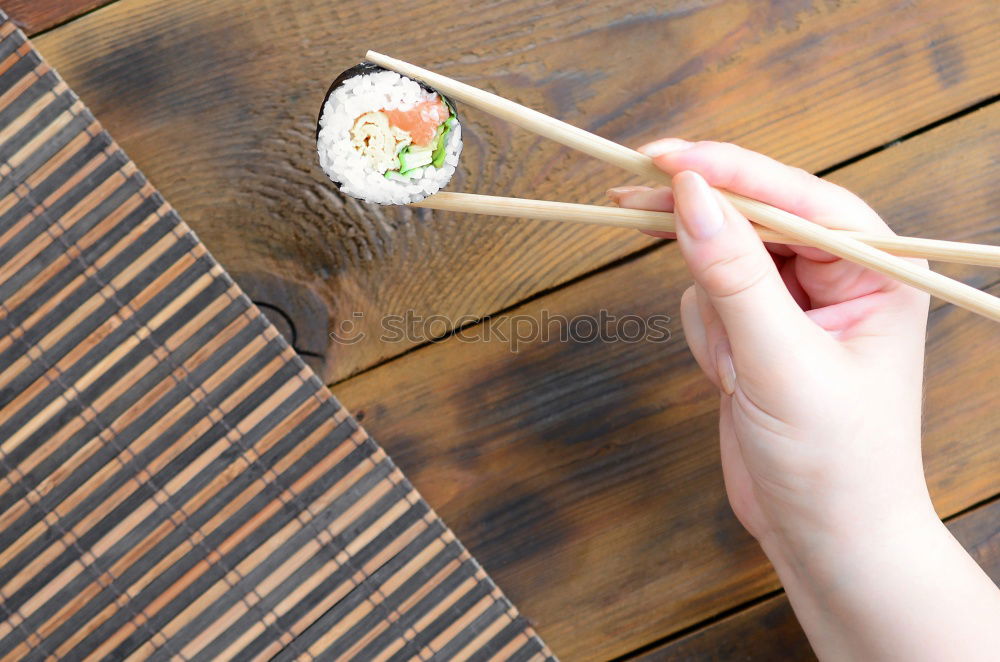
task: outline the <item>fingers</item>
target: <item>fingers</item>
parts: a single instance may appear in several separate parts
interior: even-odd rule
[[[856,264],[845,260],[837,260],[833,262],[820,262],[809,260],[796,260],[794,266],[796,280],[803,284],[812,308],[819,308],[837,304],[880,291],[890,291],[902,286],[898,281],[893,280],[882,274],[863,268]]]
[[[889,232],[888,228],[875,212],[859,198],[843,188],[800,169],[788,166],[768,157],[732,144],[706,141],[693,143],[674,138],[668,138],[642,146],[639,151],[653,158],[657,167],[672,175],[688,170],[698,171],[711,185],[767,203],[831,228],[880,232]]]
[[[607,197],[618,206],[623,208],[671,212],[674,208],[672,189],[665,187],[654,189],[642,186],[613,187],[606,192]],[[645,234],[655,237],[672,239],[676,237],[676,233],[648,230],[639,230]]]
[[[690,286],[683,294],[681,300],[681,320],[685,338],[692,354],[699,366],[706,376],[716,387],[720,388],[714,363],[714,355],[709,350],[707,326],[699,310],[695,286]]]
[[[698,284],[706,294],[707,301],[717,313],[731,341],[738,373],[741,360],[756,363],[761,356],[779,357],[789,342],[815,329],[802,312],[785,286],[773,261],[748,221],[712,190],[700,175],[685,170],[674,178],[675,213],[678,221],[678,239],[682,254]]]
[[[887,233],[892,232],[872,209],[849,191],[799,169],[787,166],[770,158],[732,144],[712,142],[690,143],[673,137],[647,145],[639,150],[653,157],[656,166],[673,175],[689,168],[698,172],[712,185],[762,201],[831,228]],[[794,274],[786,270],[783,275],[797,301],[805,307],[816,308],[837,304],[876,292],[898,291],[901,287],[893,279],[811,247],[789,247],[796,254]]]
[[[708,296],[697,284],[688,288],[681,297],[681,314],[682,326],[691,352],[699,366],[711,382],[724,393],[731,394],[735,387],[735,373],[730,356],[731,351],[726,331],[717,313],[708,301]]]
[[[784,257],[789,257],[796,254],[794,250],[789,246],[771,242],[765,242],[765,245],[769,252],[776,255]]]
[[[705,326],[707,343],[706,351],[708,355],[705,359],[713,365],[712,381],[726,395],[732,395],[736,387],[736,376],[731,347],[725,327],[718,313],[714,308],[706,291],[696,283],[694,287],[699,315]]]
[[[800,261],[792,259],[793,260],[786,260],[778,266],[779,272],[786,287],[792,297],[800,308],[804,311],[811,309],[813,305],[809,295],[805,290],[800,281],[796,272],[797,267]]]
[[[622,186],[610,188],[606,192],[606,196],[616,204],[620,204],[620,199],[628,193],[644,191],[648,191],[652,188],[645,186],[629,185],[631,186]]]
[[[674,212],[674,207],[673,191],[668,187],[651,188],[647,187],[617,187],[607,190],[606,195],[619,206],[625,208],[653,211]]]
[[[928,311],[929,295],[916,289],[902,286],[892,292],[878,291],[824,306],[811,309],[806,314],[811,320],[838,340],[849,341],[855,338],[873,338],[890,335],[901,341],[905,338],[912,339],[916,346],[914,351],[919,353],[922,349]]]

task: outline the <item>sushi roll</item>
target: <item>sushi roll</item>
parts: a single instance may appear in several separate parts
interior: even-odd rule
[[[462,147],[461,130],[454,104],[445,97],[427,86],[371,63],[361,63],[338,76],[327,93],[320,113],[317,131],[317,146],[320,165],[328,177],[347,195],[369,202],[381,204],[404,204],[419,201],[447,185],[455,171]]]

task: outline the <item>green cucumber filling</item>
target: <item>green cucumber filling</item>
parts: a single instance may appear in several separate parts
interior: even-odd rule
[[[449,118],[439,125],[436,131],[434,140],[430,144],[425,146],[407,145],[400,150],[397,156],[399,166],[395,169],[388,170],[383,174],[387,179],[399,181],[407,181],[414,170],[428,166],[439,168],[443,167],[447,152],[447,142],[451,132],[457,121],[456,115],[451,114]]]

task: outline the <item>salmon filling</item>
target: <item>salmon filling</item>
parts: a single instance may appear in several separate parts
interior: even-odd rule
[[[437,128],[450,116],[450,112],[445,104],[439,98],[431,101],[424,101],[407,110],[381,110],[388,118],[390,126],[395,127],[409,134],[413,144],[420,146],[427,146],[433,141]]]

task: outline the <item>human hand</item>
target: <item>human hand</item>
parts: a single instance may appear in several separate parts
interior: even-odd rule
[[[921,469],[920,430],[923,359],[929,296],[882,275],[810,247],[764,246],[744,216],[708,185],[757,199],[831,228],[891,234],[891,230],[865,202],[840,187],[735,145],[665,139],[640,148],[674,179],[671,188],[622,187],[607,194],[622,207],[676,212],[679,249],[696,282],[681,298],[681,316],[686,339],[698,364],[720,391],[720,437],[723,474],[732,509],[772,561],[817,652],[847,659],[916,658],[960,650],[953,640],[927,642],[932,623],[922,632],[901,631],[907,646],[884,649],[898,617],[912,625],[948,606],[967,617],[954,626],[975,632],[984,615],[1000,616],[1000,602],[993,586],[936,518]],[[970,658],[983,652],[981,636],[959,636]],[[927,582],[949,578],[960,589],[958,598]],[[991,606],[967,613],[977,603]]]
[[[666,140],[645,147],[657,166],[674,176],[673,189],[633,189],[615,196],[621,206],[676,211],[680,249],[697,282],[682,297],[681,314],[685,335],[697,362],[721,392],[720,429],[723,468],[730,501],[742,524],[763,543],[790,544],[812,535],[855,532],[859,526],[881,529],[909,517],[925,517],[932,512],[923,476],[920,451],[920,404],[928,295],[879,274],[810,247],[763,246],[747,220],[707,184],[769,203],[829,227],[892,234],[884,222],[862,200],[838,186],[734,145]]]

